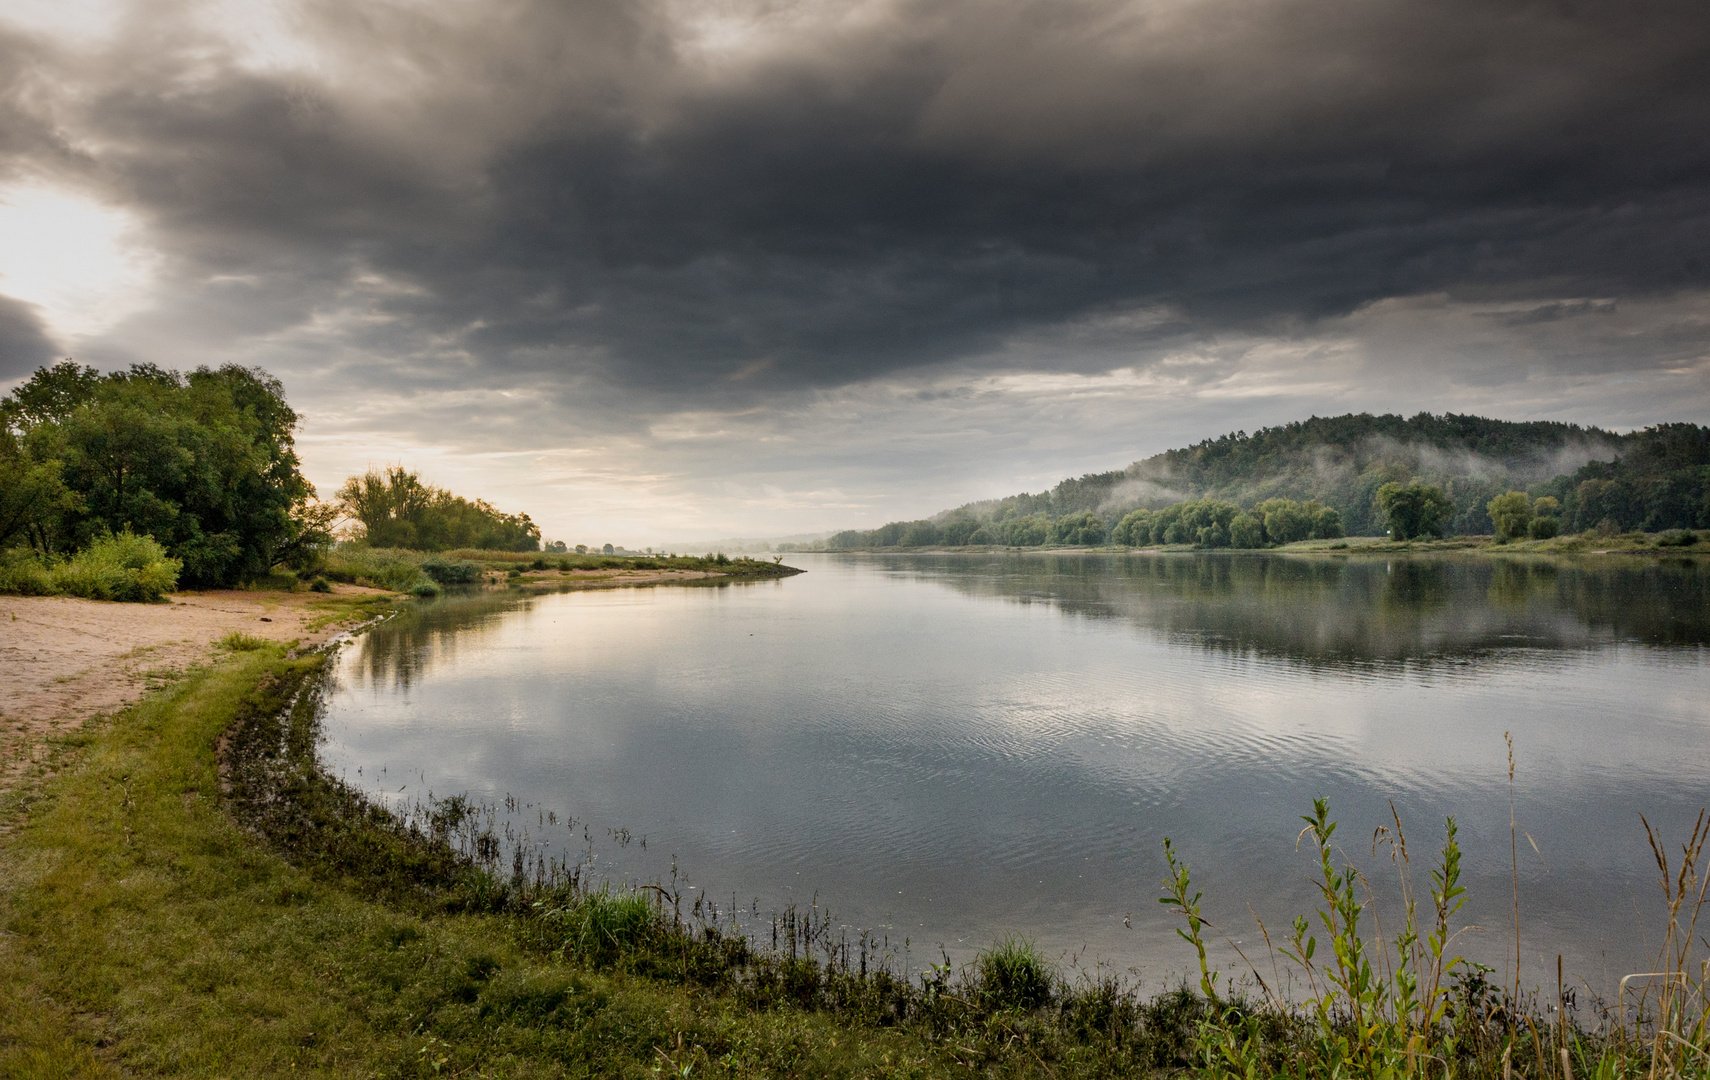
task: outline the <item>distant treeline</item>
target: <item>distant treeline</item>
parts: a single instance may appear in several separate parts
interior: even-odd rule
[[[1257,546],[1317,536],[1385,534],[1391,522],[1379,493],[1389,484],[1412,494],[1435,488],[1444,499],[1436,531],[1446,535],[1486,535],[1498,531],[1489,509],[1491,501],[1513,490],[1558,501],[1561,529],[1619,531],[1710,527],[1710,427],[1671,423],[1624,435],[1557,422],[1516,423],[1471,416],[1420,414],[1416,416],[1353,414],[1231,434],[1153,456],[1121,470],[1065,480],[1046,492],[973,503],[919,521],[893,522],[871,531],[849,530],[829,537],[825,546],[839,548],[992,545],[1014,546],[1187,543],[1209,546]],[[1334,514],[1299,536],[1301,519]],[[1277,513],[1278,529],[1266,524]]]
[[[381,471],[371,469],[359,477],[350,477],[337,493],[340,510],[355,522],[363,538],[370,546],[435,552],[464,548],[504,551],[539,551],[541,532],[526,513],[505,514],[482,499],[469,500],[423,482],[418,474],[396,465]]]

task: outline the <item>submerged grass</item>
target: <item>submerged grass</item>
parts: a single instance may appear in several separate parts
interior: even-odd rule
[[[739,933],[725,913],[658,886],[632,891],[584,883],[577,867],[548,865],[495,831],[477,808],[458,798],[397,815],[322,774],[313,761],[320,662],[267,643],[235,650],[67,747],[59,779],[10,803],[0,871],[0,1076],[174,1075],[555,1076],[1134,1076],[1189,1072],[1205,1076],[1657,1077],[1706,1075],[1706,1010],[1694,942],[1706,888],[1699,866],[1709,828],[1703,822],[1676,858],[1654,838],[1672,925],[1658,982],[1636,1016],[1605,1011],[1584,1027],[1537,995],[1491,984],[1484,970],[1453,957],[1460,854],[1453,823],[1416,904],[1400,820],[1380,834],[1404,879],[1402,933],[1377,936],[1365,880],[1340,857],[1326,804],[1306,819],[1324,901],[1276,942],[1276,956],[1299,972],[1310,996],[1286,1000],[1254,970],[1257,997],[1230,991],[1205,964],[1198,993],[1185,987],[1148,997],[1112,975],[1064,976],[1026,939],[1004,938],[960,970],[946,962],[912,974],[879,941],[849,938],[818,908],[780,913],[766,942]],[[1189,945],[1204,948],[1207,931],[1186,864],[1172,847],[1166,903],[1180,911]]]

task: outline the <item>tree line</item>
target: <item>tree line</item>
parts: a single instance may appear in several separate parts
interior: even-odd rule
[[[1302,421],[1249,433],[1237,431],[1139,461],[1121,470],[1069,478],[1046,491],[977,502],[920,521],[894,522],[870,531],[850,530],[827,539],[828,546],[849,547],[1076,544],[1095,530],[1085,516],[1097,517],[1106,542],[1123,543],[1114,533],[1128,513],[1210,501],[1251,511],[1261,503],[1283,499],[1333,510],[1351,536],[1400,532],[1405,536],[1492,535],[1501,532],[1490,503],[1510,492],[1556,499],[1556,510],[1546,514],[1565,532],[1710,528],[1710,427],[1669,423],[1625,434],[1557,422],[1516,423],[1473,416],[1419,414],[1414,416],[1355,414]],[[1217,539],[1234,524],[1234,514],[1220,510],[1193,527]],[[1250,541],[1258,514],[1242,525],[1242,536]]]
[[[424,482],[418,474],[398,465],[381,470],[370,469],[359,477],[350,477],[337,493],[338,507],[360,526],[362,538],[371,546],[428,551],[442,551],[464,548],[507,551],[539,551],[541,532],[526,513],[506,514],[480,498],[472,501]]]
[[[481,499],[470,501],[425,483],[402,466],[350,478],[332,500],[322,502],[302,474],[293,441],[300,416],[288,406],[281,382],[261,369],[230,365],[181,373],[145,363],[105,374],[69,360],[40,370],[0,401],[0,553],[6,574],[25,583],[51,580],[50,570],[82,559],[125,580],[150,582],[150,596],[164,587],[231,587],[256,580],[280,565],[299,568],[315,564],[341,530],[356,542],[431,551],[471,547],[518,551],[539,549],[540,532],[526,514],[505,514]],[[117,587],[75,588],[79,595],[112,595]],[[66,581],[81,580],[77,573],[61,572]]]

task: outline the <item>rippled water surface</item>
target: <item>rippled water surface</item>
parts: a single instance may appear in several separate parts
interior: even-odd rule
[[[1166,835],[1189,857],[1210,918],[1268,971],[1252,912],[1274,929],[1311,905],[1310,861],[1294,842],[1313,796],[1328,796],[1347,852],[1386,894],[1394,875],[1371,833],[1399,812],[1415,864],[1424,863],[1448,813],[1459,817],[1470,894],[1464,950],[1504,972],[1514,963],[1506,732],[1513,734],[1523,980],[1552,979],[1556,953],[1597,989],[1643,965],[1659,902],[1640,815],[1679,838],[1710,795],[1710,578],[1703,563],[1592,557],[1573,561],[1228,555],[1025,556],[790,556],[807,575],[759,584],[449,598],[396,618],[346,646],[327,702],[325,757],[334,772],[394,799],[453,794],[529,804],[516,818],[619,881],[669,875],[761,914],[818,896],[843,922],[906,940],[915,966],[1023,931],[1054,953],[1136,969],[1154,986],[1191,962],[1157,901]],[[574,817],[574,830],[538,828],[546,810]]]

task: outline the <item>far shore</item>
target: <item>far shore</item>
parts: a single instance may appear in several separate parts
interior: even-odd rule
[[[1203,548],[1196,545],[1098,546],[1041,546],[1013,547],[998,545],[798,549],[784,553],[786,557],[793,554],[1133,554],[1174,553],[1381,555],[1440,552],[1500,555],[1621,555],[1657,556],[1710,555],[1710,534],[1700,530],[1696,542],[1682,547],[1657,543],[1662,534],[1620,534],[1608,537],[1589,537],[1579,534],[1542,540],[1517,540],[1499,544],[1493,536],[1460,536],[1427,540],[1393,541],[1383,536],[1312,540],[1262,548]]]

